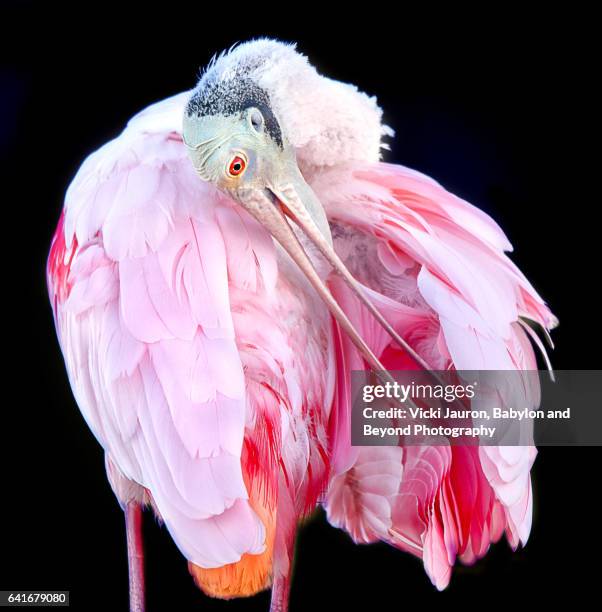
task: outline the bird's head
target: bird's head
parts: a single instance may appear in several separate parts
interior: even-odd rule
[[[208,72],[188,103],[184,121],[184,139],[189,149],[191,158],[200,177],[214,184],[238,199],[237,195],[246,189],[264,189],[280,179],[287,165],[294,162],[294,155],[289,144],[285,145],[280,124],[273,112],[267,92],[256,83],[250,75],[238,72],[236,76],[223,81],[216,81],[210,78],[212,73]]]
[[[183,138],[199,176],[230,196],[256,218],[282,246],[303,271],[336,317],[352,336],[357,336],[329,293],[301,242],[309,240],[335,269],[357,289],[357,285],[334,251],[325,210],[306,180],[299,166],[309,173],[320,167],[355,161],[378,161],[382,136],[390,132],[380,123],[381,113],[375,101],[351,86],[322,77],[293,46],[270,40],[260,40],[244,44],[212,61],[202,76],[187,105],[183,125]],[[289,219],[300,229],[293,231]],[[356,344],[364,342],[355,337]]]
[[[316,142],[315,133],[333,133],[334,126],[323,122],[316,126],[315,107],[312,102],[316,87],[330,87],[334,82],[322,77],[293,46],[270,40],[260,40],[244,44],[214,60],[205,71],[185,110],[183,136],[195,168],[201,178],[214,184],[237,201],[266,226],[275,206],[291,217],[302,212],[301,207],[324,240],[331,244],[332,239],[324,210],[307,184],[299,168],[297,156],[304,157],[303,148],[328,147],[328,141]],[[339,105],[346,100],[337,100],[338,88],[329,95]],[[332,151],[335,160],[341,160],[336,151]],[[324,98],[319,102],[324,110]],[[272,218],[269,230],[274,230]]]

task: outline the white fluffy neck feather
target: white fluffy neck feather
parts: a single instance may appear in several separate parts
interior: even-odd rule
[[[273,111],[287,140],[296,149],[298,162],[303,170],[307,171],[348,161],[379,161],[382,137],[394,134],[391,129],[381,123],[382,112],[374,97],[369,97],[352,85],[333,80],[320,75],[305,56],[296,51],[295,45],[268,39],[260,39],[244,43],[216,57],[208,67],[203,77],[223,81],[235,78],[242,70],[268,93]]]

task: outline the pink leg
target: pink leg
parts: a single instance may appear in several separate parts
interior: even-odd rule
[[[125,513],[126,531],[128,555],[129,579],[130,612],[144,612],[145,608],[144,577],[144,561],[142,527],[142,510],[140,504],[134,501],[131,501],[126,504]]]
[[[273,582],[272,586],[270,612],[287,612],[289,608],[289,601],[294,550],[298,515],[295,510],[295,504],[287,484],[281,472],[279,476],[279,487],[276,528],[273,556]]]
[[[270,612],[287,612],[289,607],[290,583],[290,574],[275,576],[271,592],[271,599]]]

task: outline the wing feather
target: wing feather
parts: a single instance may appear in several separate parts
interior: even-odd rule
[[[368,287],[368,293],[391,324],[434,369],[483,370],[536,370],[536,360],[520,317],[532,319],[548,330],[557,322],[530,283],[504,253],[512,247],[500,228],[483,212],[451,194],[433,180],[401,166],[374,164],[321,171],[311,184],[325,207],[334,232],[335,247],[356,278]],[[422,557],[429,577],[439,589],[447,585],[456,556],[467,564],[482,556],[505,529],[512,547],[526,542],[531,524],[532,501],[530,471],[536,452],[533,447],[450,447],[445,439],[441,446],[404,448],[397,490],[373,491],[372,480],[357,476],[391,458],[391,448],[372,448],[369,455],[345,446],[339,424],[348,425],[348,404],[339,401],[332,416],[335,442],[333,464],[340,471],[333,479],[325,502],[330,522],[346,529],[356,541],[383,540]],[[361,306],[343,283],[332,281],[335,295],[366,341],[389,369],[417,368],[415,364],[387,340],[362,311]],[[538,405],[539,389],[525,373],[522,388],[514,390],[523,405]],[[356,366],[350,344],[342,338],[339,358]],[[388,468],[383,468],[384,483],[391,482]],[[338,383],[344,387],[349,381],[339,375]],[[379,495],[378,504],[370,496]]]
[[[121,135],[87,158],[70,186],[48,266],[49,286],[60,341],[76,399],[89,425],[122,474],[151,491],[154,504],[186,557],[202,567],[214,567],[239,560],[242,554],[263,551],[266,528],[250,506],[242,472],[241,457],[245,424],[245,382],[241,360],[235,341],[228,287],[228,263],[224,238],[232,232],[233,212],[211,187],[197,180],[173,120],[185,97],[181,97],[165,101],[135,118]],[[254,227],[248,226],[247,243],[234,254],[240,272],[234,281],[244,287],[254,286],[259,268],[263,283],[275,284],[276,259]],[[234,218],[238,228],[245,222]]]

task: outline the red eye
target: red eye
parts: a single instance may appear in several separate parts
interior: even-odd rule
[[[239,156],[235,156],[231,161],[228,168],[228,172],[231,176],[235,177],[240,175],[244,171],[246,166],[246,162],[243,158]]]

